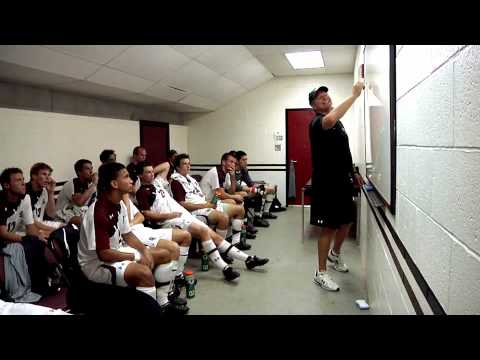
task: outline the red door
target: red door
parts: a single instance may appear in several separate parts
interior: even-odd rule
[[[286,109],[286,127],[287,147],[286,151],[287,157],[287,196],[288,198],[290,160],[295,160],[295,178],[296,198],[287,200],[289,205],[301,205],[301,189],[310,179],[312,174],[311,153],[309,135],[309,125],[315,114],[312,109]],[[310,199],[305,196],[305,204],[310,204]]]
[[[140,143],[147,151],[147,160],[155,166],[163,162],[167,161],[167,153],[169,149],[169,125],[165,123],[161,123],[145,121],[140,121]]]

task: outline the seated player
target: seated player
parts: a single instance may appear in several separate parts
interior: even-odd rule
[[[105,149],[100,153],[99,158],[102,164],[104,164],[110,162],[116,162],[116,154],[114,150],[110,149]]]
[[[263,265],[267,263],[269,259],[263,259],[256,256],[250,256],[244,253],[226,241],[201,221],[197,219],[178,203],[162,188],[162,184],[154,179],[153,167],[148,162],[138,163],[137,172],[141,180],[142,184],[136,195],[140,209],[147,220],[164,228],[178,228],[186,230],[194,237],[199,239],[204,250],[208,255],[210,259],[217,268],[221,269],[226,280],[230,281],[240,276],[240,274],[227,264],[220,255],[219,251],[228,255],[237,260],[244,261],[247,268],[252,269],[257,266]]]
[[[137,146],[133,149],[132,162],[128,164],[127,169],[132,180],[134,185],[136,184],[138,177],[136,173],[136,165],[140,162],[145,161],[147,156],[147,152],[145,148],[141,146]]]
[[[179,288],[185,285],[183,273],[186,261],[187,261],[191,242],[191,235],[187,231],[179,229],[153,229],[142,225],[145,220],[143,215],[128,197],[128,195],[124,195],[122,201],[126,206],[130,226],[133,233],[143,244],[149,247],[164,249],[168,251],[173,260],[173,266],[171,270],[175,272],[174,287],[169,292],[169,300],[178,304],[186,304],[185,300],[179,298],[180,292]]]
[[[216,205],[207,201],[198,183],[194,178],[190,176],[190,159],[188,154],[181,154],[176,156],[174,165],[176,170],[172,175],[171,187],[174,199],[194,216],[200,216],[204,217],[209,225],[215,225],[217,234],[222,238],[226,238],[229,223],[232,222],[232,244],[236,246],[241,250],[248,250],[251,248],[241,236],[241,232],[245,213],[243,207],[239,205],[217,203]]]
[[[35,226],[30,197],[26,192],[26,189],[22,170],[18,168],[6,168],[0,176],[0,182],[3,190],[0,193],[0,248],[10,243],[19,243],[23,246],[31,280],[31,290],[37,294],[44,295],[48,292],[48,264],[45,256],[46,240],[46,235]]]
[[[234,194],[232,190],[232,182],[234,182],[235,176],[235,157],[229,153],[222,154],[221,165],[211,168],[202,178],[200,184],[203,194],[205,194],[206,200],[210,202],[214,199],[214,195],[223,201],[243,205],[243,196],[238,194]]]
[[[26,192],[30,197],[35,226],[48,238],[51,232],[60,227],[65,225],[65,223],[56,221],[52,221],[55,217],[56,213],[54,193],[55,191],[56,181],[50,176],[53,170],[47,163],[35,163],[30,170],[30,181],[26,185]],[[48,220],[44,219],[45,214],[52,220]]]
[[[174,164],[176,156],[177,156],[177,151],[173,149],[170,149],[167,154],[167,160],[170,166],[169,169],[166,179],[170,182],[171,180],[171,176],[175,170],[175,164]]]
[[[164,249],[146,247],[131,231],[126,207],[122,201],[122,196],[131,190],[132,182],[126,169],[121,163],[106,163],[99,168],[99,180],[98,184],[99,198],[90,205],[82,220],[78,250],[78,259],[82,270],[86,277],[93,282],[111,284],[124,287],[132,286],[156,299],[164,312],[168,314],[184,314],[190,309],[185,305],[173,304],[169,302],[168,295],[174,276],[172,259],[169,252]]]
[[[96,187],[98,180],[97,174],[93,172],[92,162],[85,159],[81,159],[76,162],[74,166],[77,177],[65,183],[58,197],[56,207],[56,215],[66,223],[70,222],[78,226],[81,224],[81,218],[87,210],[90,205],[95,201],[96,195]]]

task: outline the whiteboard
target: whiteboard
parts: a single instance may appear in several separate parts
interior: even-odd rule
[[[395,138],[394,133],[395,129],[394,120],[395,111],[394,76],[394,62],[392,58],[394,51],[393,45],[366,45],[364,54],[365,58],[365,114],[366,136],[366,167],[367,177],[393,213],[394,212],[395,198],[395,153],[394,148],[396,142],[391,140]]]

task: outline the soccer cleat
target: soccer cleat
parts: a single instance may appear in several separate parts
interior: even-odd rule
[[[253,225],[249,223],[250,224],[247,224],[246,228],[247,232],[249,232],[253,234],[256,234],[258,231]]]
[[[249,250],[251,249],[251,245],[246,243],[245,240],[241,241],[233,246],[237,247],[240,250],[244,251],[245,250]]]
[[[231,281],[239,277],[241,275],[231,267],[229,266],[227,266],[223,271],[224,276],[227,281]]]
[[[169,302],[162,306],[161,305],[161,310],[165,316],[173,316],[184,315],[189,311],[189,307],[185,305],[177,305]]]
[[[269,222],[257,216],[255,216],[253,222],[254,226],[259,227],[269,227]]]
[[[255,239],[256,237],[257,236],[253,233],[247,232],[246,234],[246,238],[249,239]]]
[[[349,271],[348,266],[344,263],[342,258],[340,254],[336,255],[337,254],[334,254],[332,249],[330,249],[328,255],[328,260],[334,264],[333,267],[336,271],[341,272],[347,272]]]
[[[177,275],[174,280],[174,285],[175,287],[180,288],[184,287],[186,284],[185,278],[184,277],[182,273],[181,275]]]
[[[258,266],[261,266],[266,264],[270,260],[267,258],[260,258],[256,256],[249,256],[245,262],[247,268],[250,270]]]
[[[275,215],[269,212],[265,212],[264,214],[263,212],[262,218],[265,219],[275,219],[279,218]]]
[[[317,271],[316,269],[315,274],[313,280],[314,282],[324,289],[330,291],[338,291],[340,290],[338,285],[332,280],[326,271],[322,272]]]
[[[187,300],[183,298],[180,297],[180,290],[175,286],[174,286],[172,291],[168,294],[168,298],[169,302],[175,305],[187,305]]]

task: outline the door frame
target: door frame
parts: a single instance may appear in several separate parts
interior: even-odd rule
[[[288,203],[289,197],[288,199],[289,179],[289,168],[290,170],[288,159],[288,127],[288,112],[291,111],[313,111],[313,109],[311,108],[287,108],[289,109],[285,109],[285,153],[286,175],[286,187],[285,191],[286,195],[286,205],[284,206],[288,207]]]
[[[144,140],[143,135],[143,129],[145,126],[154,127],[164,128],[166,129],[167,137],[167,146],[166,151],[167,155],[170,148],[170,140],[169,127],[169,123],[159,122],[144,120],[139,120],[140,144],[140,146],[144,146],[143,141]]]

